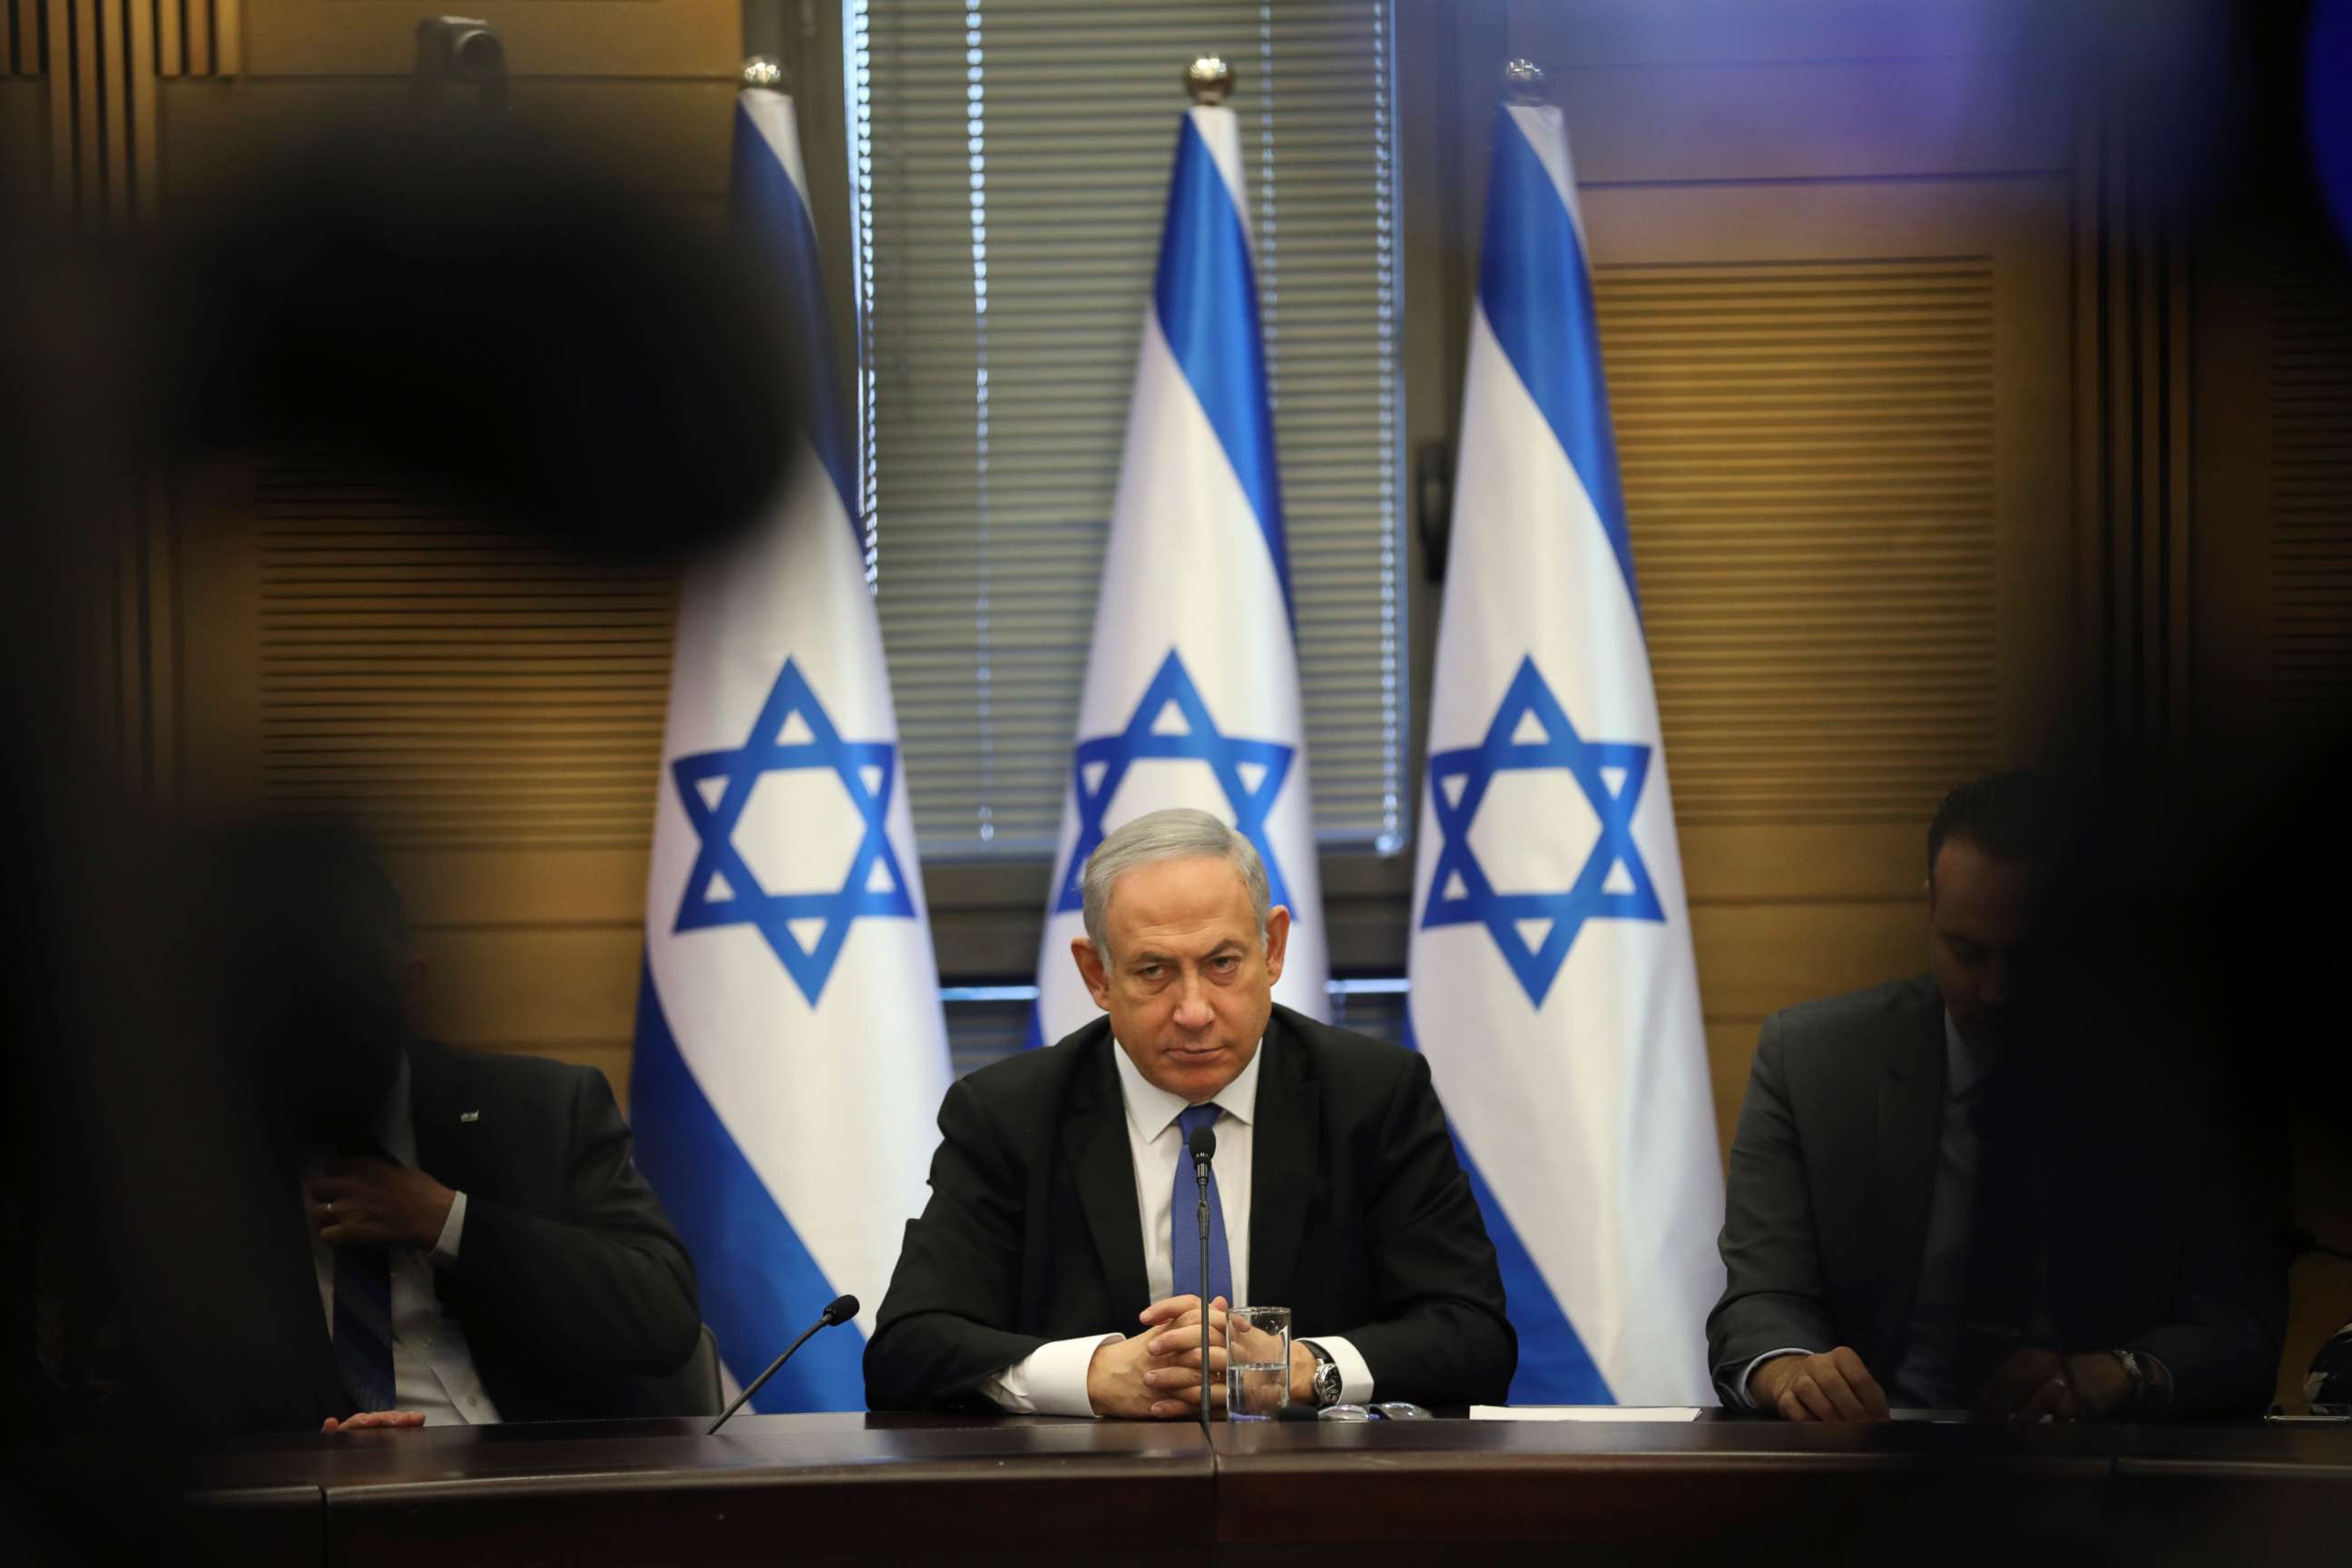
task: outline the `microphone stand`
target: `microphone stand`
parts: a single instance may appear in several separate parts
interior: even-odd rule
[[[1211,1245],[1210,1241],[1209,1162],[1196,1154],[1194,1161],[1199,1194],[1197,1212],[1201,1279],[1202,1292],[1201,1327],[1202,1368],[1201,1416],[1204,1437],[1208,1436],[1211,1415],[1210,1314]]]

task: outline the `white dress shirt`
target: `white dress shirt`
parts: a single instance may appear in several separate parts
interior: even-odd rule
[[[1979,1142],[1971,1114],[1981,1084],[1981,1068],[1947,1010],[1944,1016],[1948,1081],[1941,1119],[1939,1155],[1913,1312],[1899,1357],[1893,1368],[1871,1368],[1894,1405],[1948,1409],[1966,1403],[1966,1392],[1954,1386],[1958,1328],[1966,1278]],[[1748,1363],[1725,1394],[1738,1405],[1754,1408],[1748,1384],[1758,1365],[1782,1355],[1822,1353],[1819,1347],[1790,1347],[1770,1350]]]
[[[392,1248],[391,1295],[396,1409],[423,1413],[428,1425],[482,1424],[500,1419],[475,1369],[461,1325],[443,1312],[435,1287],[435,1270],[454,1268],[460,1251],[467,1196],[457,1194],[436,1243],[429,1253],[412,1247]],[[410,1073],[404,1056],[395,1083],[379,1116],[374,1132],[383,1151],[403,1165],[415,1167],[416,1159]],[[314,1268],[330,1336],[333,1331],[335,1248],[313,1237]],[[305,1177],[317,1174],[328,1157],[322,1153],[307,1163]]]
[[[1184,1099],[1147,1081],[1121,1046],[1113,1052],[1124,1105],[1150,1298],[1156,1301],[1173,1295],[1172,1233],[1175,1171],[1183,1139],[1177,1121],[1189,1105]],[[1220,1210],[1226,1228],[1234,1305],[1283,1305],[1251,1301],[1248,1287],[1255,1109],[1264,1040],[1242,1072],[1213,1100],[1222,1112],[1212,1125],[1217,1140],[1213,1168]],[[1106,1334],[1052,1342],[983,1382],[980,1392],[1009,1414],[1093,1415],[1086,1377],[1097,1348],[1128,1335]],[[1316,1333],[1303,1338],[1332,1357],[1342,1373],[1341,1400],[1361,1404],[1372,1398],[1373,1376],[1360,1352],[1345,1338]]]

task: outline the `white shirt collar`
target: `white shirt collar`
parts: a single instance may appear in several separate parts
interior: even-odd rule
[[[1975,1055],[1962,1037],[1948,1008],[1944,1015],[1944,1029],[1948,1058],[1948,1098],[1957,1100],[1968,1096],[1978,1085],[1983,1075]]]
[[[1114,1039],[1114,1053],[1126,1111],[1139,1138],[1146,1143],[1155,1139],[1189,1107],[1185,1099],[1149,1082],[1137,1068],[1126,1048]],[[1263,1037],[1244,1069],[1210,1101],[1244,1124],[1253,1124],[1259,1070],[1266,1051]]]

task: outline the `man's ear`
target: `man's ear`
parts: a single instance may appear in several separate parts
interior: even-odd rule
[[[1283,972],[1286,952],[1286,941],[1291,921],[1290,913],[1286,906],[1276,905],[1268,912],[1265,939],[1265,957],[1269,984],[1278,982]]]
[[[1108,978],[1105,963],[1090,940],[1082,936],[1072,939],[1071,952],[1083,981],[1097,1005],[1108,1011],[1109,1003]]]

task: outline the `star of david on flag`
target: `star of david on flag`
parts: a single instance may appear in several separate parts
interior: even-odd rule
[[[1297,748],[1272,741],[1224,736],[1176,651],[1171,650],[1145,690],[1123,731],[1082,740],[1074,747],[1073,782],[1080,830],[1055,912],[1078,911],[1083,908],[1082,878],[1085,862],[1106,836],[1105,816],[1118,788],[1135,762],[1152,760],[1194,760],[1209,767],[1234,814],[1237,830],[1248,837],[1265,864],[1272,903],[1287,906],[1289,901],[1278,858],[1265,830],[1267,819],[1289,771]]]
[[[1487,928],[1534,1006],[1540,1007],[1584,922],[1597,918],[1663,921],[1665,916],[1633,836],[1633,816],[1649,765],[1651,747],[1636,743],[1585,741],[1529,656],[1523,658],[1480,745],[1433,753],[1427,763],[1433,804],[1442,838],[1422,928],[1479,922]],[[1578,784],[1600,821],[1600,834],[1573,886],[1556,891],[1498,893],[1471,843],[1471,826],[1496,775],[1509,771],[1565,770]]]
[[[787,658],[742,747],[678,757],[671,767],[682,805],[700,841],[673,930],[679,932],[748,922],[759,930],[812,1006],[816,1005],[853,924],[860,918],[913,918],[915,910],[887,831],[887,806],[896,771],[895,745],[844,741],[793,659]],[[759,780],[769,773],[805,769],[829,770],[837,777],[862,822],[863,833],[839,889],[772,892],[762,887],[732,839]],[[706,795],[705,786],[715,780],[723,787]]]

